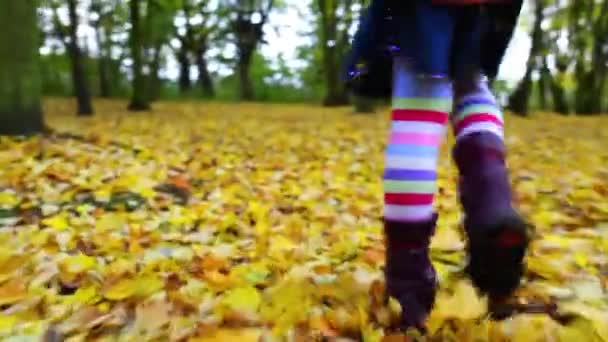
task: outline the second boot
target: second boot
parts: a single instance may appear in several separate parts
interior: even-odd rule
[[[491,132],[480,131],[459,138],[453,150],[453,157],[460,172],[459,187],[460,200],[465,213],[464,228],[468,238],[468,259],[467,271],[472,281],[481,292],[489,295],[491,301],[501,300],[507,297],[518,287],[524,271],[524,257],[529,241],[528,225],[513,207],[511,189],[505,162],[505,147],[502,138]]]

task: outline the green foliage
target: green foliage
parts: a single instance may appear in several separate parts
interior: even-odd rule
[[[41,55],[40,64],[42,87],[43,94],[54,96],[71,96],[72,92],[70,74],[69,59],[63,54],[52,53],[47,55]]]
[[[4,27],[0,30],[0,135],[9,134],[28,134],[42,131],[43,123],[41,112],[41,88],[38,49],[38,33],[36,19],[36,9],[33,1],[0,1],[0,21]]]
[[[202,66],[234,70],[237,76],[239,68],[247,68],[256,101],[319,101],[327,97],[345,98],[345,93],[336,71],[342,67],[342,58],[347,50],[359,17],[369,0],[314,0],[307,3],[311,15],[297,17],[309,23],[307,32],[299,32],[310,37],[310,44],[295,47],[299,61],[304,61],[306,65],[295,70],[290,69],[287,62],[280,59],[264,60],[259,49],[266,44],[286,44],[281,41],[268,41],[263,32],[272,29],[281,32],[270,11],[277,13],[296,4],[296,0],[141,0],[141,25],[142,63],[150,98],[207,98],[198,79],[191,79],[191,90],[178,89],[176,80],[165,78],[170,64],[173,69],[178,55],[184,56],[191,71],[197,70]],[[567,107],[573,107],[580,112],[601,109],[606,105],[597,94],[605,93],[608,66],[600,62],[608,59],[608,51],[600,47],[606,44],[608,33],[608,1],[584,2],[555,2],[547,0],[528,0],[519,22],[519,30],[531,31],[535,16],[534,9],[536,4],[543,6],[542,38],[531,66],[531,73],[534,77],[530,102],[537,110],[542,103],[556,112],[554,96],[561,97]],[[111,83],[105,94],[114,97],[123,97],[132,92],[129,83],[132,65],[127,38],[130,33],[128,2],[116,0],[92,0],[88,2],[78,1],[81,25],[90,25],[95,31],[95,44],[83,40],[80,44],[86,55],[86,67],[93,94],[100,95],[104,81]],[[47,0],[40,2],[39,11],[45,50],[56,52],[42,57],[41,74],[44,95],[70,95],[70,69],[62,52],[56,48],[59,35],[65,35],[67,22],[65,16],[66,0]],[[217,99],[234,100],[238,98],[241,81],[232,76],[222,77],[211,74]],[[497,89],[499,99],[505,99],[512,88],[503,83]],[[268,22],[262,25],[262,34],[258,36],[256,23],[260,17]],[[548,87],[542,93],[548,97],[543,100],[539,99],[539,86]],[[255,30],[252,36],[238,30],[239,21],[243,30]],[[544,81],[537,85],[536,76],[542,72]],[[250,55],[249,48],[253,51],[251,61],[242,55]]]
[[[303,91],[301,87],[289,83],[289,80],[294,78],[294,74],[287,66],[284,61],[279,60],[278,66],[273,68],[269,64],[260,53],[256,53],[253,57],[251,69],[251,79],[255,90],[256,88],[256,100],[263,102],[292,102],[313,101],[315,98],[315,93]],[[238,81],[235,75],[231,75],[220,80],[217,85],[217,98],[223,100],[234,101],[238,100]]]
[[[68,97],[73,95],[72,84],[70,73],[71,71],[68,57],[66,55],[57,53],[40,55],[40,72],[42,87],[42,94],[55,97]],[[126,98],[129,94],[129,82],[121,68],[121,60],[108,60],[108,71],[113,81],[110,96],[118,98]],[[85,59],[86,67],[89,73],[89,80],[93,96],[100,96],[98,62],[98,58],[89,58]]]

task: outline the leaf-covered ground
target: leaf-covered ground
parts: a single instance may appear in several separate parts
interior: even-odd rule
[[[351,114],[347,109],[328,110],[317,107],[251,104],[161,103],[150,113],[126,113],[123,102],[98,102],[95,118],[77,119],[69,101],[47,101],[47,122],[57,132],[28,140],[0,139],[0,335],[19,341],[39,340],[158,341],[231,341],[336,339],[402,341],[388,328],[399,307],[381,302],[383,250],[381,230],[383,148],[388,121],[387,111],[368,116]],[[460,214],[454,184],[457,175],[449,159],[446,144],[440,170],[440,194],[436,205],[441,215],[432,253],[441,278],[441,291],[428,325],[434,340],[608,341],[608,117],[574,118],[539,113],[531,119],[507,117],[509,163],[520,209],[535,224],[537,235],[529,256],[529,270],[516,301],[521,312],[502,322],[488,320],[485,299],[479,298],[462,274],[464,240],[459,231]]]

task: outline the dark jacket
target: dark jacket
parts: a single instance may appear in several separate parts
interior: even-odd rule
[[[391,97],[392,77],[392,56],[391,47],[396,46],[409,38],[400,36],[399,21],[391,17],[391,13],[398,7],[400,11],[407,11],[408,3],[416,0],[373,0],[362,17],[350,51],[346,57],[344,77],[350,90],[356,95],[374,98],[387,98]],[[491,81],[496,77],[501,62],[513,34],[522,5],[523,0],[515,0],[505,3],[484,5],[485,14],[490,25],[481,38],[483,47],[480,64],[482,70]],[[357,65],[365,65],[363,72],[358,72]],[[389,12],[390,7],[393,11]]]

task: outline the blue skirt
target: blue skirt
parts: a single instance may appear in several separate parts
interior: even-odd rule
[[[432,4],[430,0],[374,0],[363,16],[346,61],[346,79],[350,87],[356,94],[371,97],[389,97],[392,77],[392,59],[395,54],[408,58],[416,71],[423,74],[448,76],[454,78],[464,77],[472,71],[481,71],[491,79],[495,77],[514,30],[523,0],[514,0],[508,3],[479,5],[444,5]]]

